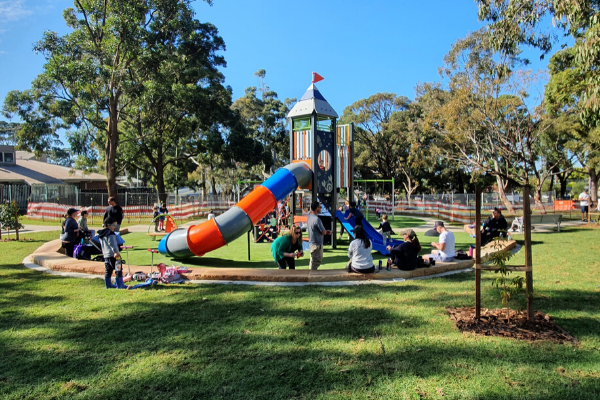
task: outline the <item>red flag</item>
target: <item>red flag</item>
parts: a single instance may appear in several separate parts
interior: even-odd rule
[[[315,83],[320,81],[324,79],[324,78],[317,73],[316,72],[312,72],[313,77],[312,79],[312,83]]]

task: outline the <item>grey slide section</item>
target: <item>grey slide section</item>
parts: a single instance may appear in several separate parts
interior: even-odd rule
[[[303,188],[307,187],[312,181],[312,171],[308,165],[304,162],[295,163],[289,164],[282,168],[289,170],[295,177],[298,183],[298,187]]]
[[[177,229],[170,233],[165,243],[167,248],[167,252],[174,258],[180,258],[189,257],[194,255],[190,250],[187,241],[187,229]]]
[[[223,237],[224,241],[228,244],[242,235],[252,229],[252,223],[248,215],[240,208],[235,206],[224,213],[216,217],[215,220],[217,226]]]

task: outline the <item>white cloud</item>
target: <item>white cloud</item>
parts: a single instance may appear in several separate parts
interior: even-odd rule
[[[25,8],[23,0],[9,0],[7,1],[0,1],[0,21],[6,21],[4,22],[12,21],[16,21],[29,15],[33,12]]]

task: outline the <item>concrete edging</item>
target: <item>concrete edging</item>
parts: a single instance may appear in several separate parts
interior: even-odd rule
[[[412,271],[403,271],[396,269],[370,274],[349,274],[344,269],[312,271],[308,270],[289,270],[249,268],[218,268],[192,267],[189,274],[182,274],[182,277],[192,283],[239,282],[260,283],[313,284],[329,284],[333,282],[380,283],[396,282],[411,279],[425,278],[431,276],[442,276],[448,273],[463,272],[471,270],[474,264],[474,260],[462,260],[449,263],[436,263],[435,267],[423,268]],[[23,264],[29,268],[58,275],[76,277],[91,278],[96,277],[100,278],[104,276],[104,265],[98,262],[86,261],[70,258],[57,252],[61,246],[60,240],[55,240],[44,244],[24,260]],[[132,272],[142,271],[147,274],[151,271],[149,266],[135,266],[130,266]],[[516,246],[516,241],[509,241],[505,249],[513,250]],[[482,256],[491,253],[495,249],[487,248],[482,248]]]

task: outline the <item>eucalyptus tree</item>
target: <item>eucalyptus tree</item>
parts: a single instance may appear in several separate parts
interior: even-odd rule
[[[503,191],[508,181],[520,186],[531,185],[535,187],[535,199],[537,206],[543,210],[541,199],[541,188],[545,180],[552,175],[556,165],[543,156],[540,137],[552,126],[552,120],[546,117],[540,108],[531,111],[527,105],[528,88],[531,84],[528,73],[515,69],[521,65],[522,60],[509,54],[496,53],[490,43],[491,37],[483,29],[456,42],[445,58],[445,66],[440,70],[449,83],[445,102],[438,107],[430,107],[428,115],[427,127],[439,135],[445,145],[441,147],[448,158],[458,161],[475,174],[489,174],[496,177],[501,197],[508,210],[513,210]]]
[[[43,54],[46,60],[43,72],[35,78],[30,90],[9,93],[3,109],[7,115],[17,114],[23,121],[30,133],[25,141],[31,145],[38,144],[45,149],[48,141],[60,129],[73,127],[86,132],[90,140],[98,146],[104,159],[109,195],[116,196],[117,192],[116,180],[118,172],[117,160],[123,122],[132,116],[135,109],[139,110],[139,100],[156,70],[160,68],[165,57],[171,57],[168,51],[164,51],[165,43],[169,44],[172,51],[178,51],[185,40],[195,44],[203,41],[212,45],[198,48],[196,64],[204,63],[209,69],[224,64],[222,57],[213,54],[222,47],[222,41],[216,34],[216,30],[211,24],[199,24],[194,19],[189,0],[140,0],[136,1],[120,0],[74,0],[74,7],[65,9],[63,16],[71,32],[64,35],[48,31],[34,47],[35,51]],[[192,54],[191,49],[187,49],[187,54]]]
[[[582,112],[582,99],[585,95],[588,88],[587,81],[582,73],[577,61],[577,53],[574,47],[570,47],[559,51],[551,57],[549,64],[550,78],[546,86],[544,104],[548,114],[559,121],[559,126],[557,134],[564,143],[565,148],[569,154],[568,159],[574,156],[577,161],[588,174],[590,183],[590,195],[595,203],[598,199],[598,182],[600,175],[600,126],[592,126],[584,119],[579,118]],[[561,183],[561,194],[566,187],[564,179]]]
[[[263,177],[268,177],[269,173],[274,172],[275,168],[286,164],[289,160],[289,140],[286,117],[291,105],[296,99],[286,99],[282,101],[278,99],[278,94],[265,83],[266,72],[263,68],[253,74],[259,81],[259,87],[252,86],[245,89],[245,94],[233,103],[232,108],[238,112],[244,125],[252,137],[260,142],[263,149],[260,158],[264,168]]]
[[[561,47],[570,47],[573,56],[571,65],[575,73],[579,94],[576,99],[577,109],[583,122],[590,127],[600,127],[600,77],[597,72],[600,66],[600,1],[596,0],[476,0],[479,6],[479,19],[490,22],[489,27],[492,40],[491,43],[494,49],[506,54],[518,55],[523,46],[532,46],[541,50],[541,57],[549,53],[562,37]]]

